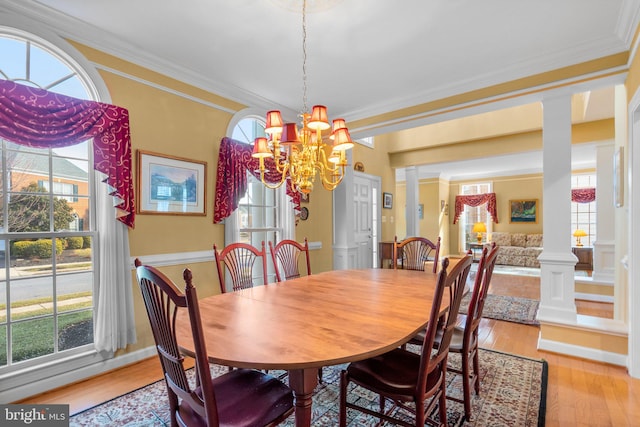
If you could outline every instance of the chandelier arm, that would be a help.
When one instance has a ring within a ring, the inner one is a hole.
[[[260,177],[261,181],[267,188],[272,189],[276,189],[280,187],[281,187],[285,180],[286,180],[288,167],[285,167],[284,171],[281,173],[281,177],[280,181],[274,184],[271,184],[265,180],[265,169],[263,160],[261,157],[260,173]]]

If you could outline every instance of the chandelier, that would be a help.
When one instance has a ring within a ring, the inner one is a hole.
[[[265,131],[268,137],[255,138],[252,157],[259,158],[260,179],[265,186],[274,189],[280,187],[289,178],[290,185],[293,190],[306,194],[311,193],[316,175],[320,177],[323,187],[328,190],[334,190],[340,183],[344,177],[347,164],[346,151],[354,146],[344,119],[335,119],[330,125],[326,106],[315,105],[309,114],[307,106],[306,45],[306,0],[303,0],[302,12],[303,52],[302,72],[303,76],[303,111],[300,116],[302,125],[299,130],[296,123],[284,123],[280,111],[274,110],[267,112]],[[280,179],[268,183],[265,179],[266,166],[264,160],[268,158],[273,159],[274,167]]]

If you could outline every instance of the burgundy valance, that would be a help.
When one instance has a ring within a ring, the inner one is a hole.
[[[40,148],[50,148],[63,147],[78,144],[93,138],[94,169],[107,175],[105,181],[116,200],[115,206],[119,210],[118,219],[129,227],[134,227],[135,213],[133,185],[131,175],[131,148],[128,110],[123,108],[99,102],[83,100],[19,84],[12,81],[0,80],[0,137],[17,144]]]
[[[238,206],[240,200],[246,192],[247,184],[246,171],[260,180],[259,159],[251,157],[253,146],[226,137],[221,140],[218,160],[214,207],[214,223],[219,223],[229,216]],[[273,159],[265,159],[266,170],[265,175],[265,180],[270,183],[280,182],[281,175],[276,171]],[[287,194],[292,200],[295,209],[300,211],[300,193],[292,190],[285,182]]]
[[[464,209],[464,205],[468,205],[474,207],[487,203],[487,211],[491,216],[494,223],[498,223],[497,208],[496,197],[495,193],[484,193],[486,194],[464,195],[458,195],[455,199],[455,212],[453,220],[453,223],[456,224],[459,217]]]
[[[571,189],[571,201],[578,203],[589,203],[595,201],[596,195],[596,188],[581,188],[577,189]]]

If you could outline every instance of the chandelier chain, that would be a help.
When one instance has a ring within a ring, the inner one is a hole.
[[[303,61],[302,66],[303,88],[303,112],[308,112],[307,101],[307,83],[306,62],[307,58],[306,43],[307,34],[306,29],[306,5],[307,1],[303,0],[302,17],[302,32],[303,36],[302,41]]]

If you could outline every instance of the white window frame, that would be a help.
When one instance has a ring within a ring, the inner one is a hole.
[[[474,239],[467,239],[467,235],[471,233],[471,228],[473,227],[473,223],[469,224],[468,219],[470,215],[476,216],[476,222],[480,221],[484,215],[487,236],[491,234],[493,223],[488,212],[487,205],[483,203],[483,205],[476,207],[465,205],[462,213],[459,219],[459,248],[461,248],[461,252],[465,252],[469,249],[467,246],[468,242],[476,240]],[[489,181],[487,182],[481,182],[465,184],[461,184],[459,195],[468,195],[489,193],[493,191],[493,182]],[[483,186],[487,186],[487,190],[480,190]]]

